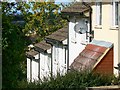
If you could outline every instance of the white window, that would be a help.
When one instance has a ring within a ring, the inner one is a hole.
[[[117,26],[118,24],[118,2],[117,1],[113,1],[112,4],[112,24],[113,26]]]
[[[102,2],[96,2],[96,25],[102,25]]]

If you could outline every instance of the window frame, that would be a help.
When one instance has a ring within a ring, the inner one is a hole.
[[[97,26],[101,26],[102,24],[102,2],[96,2],[96,24]]]
[[[118,22],[120,22],[118,21],[118,4],[119,2],[117,0],[113,0],[113,2],[112,2],[112,26],[118,28]],[[117,4],[117,11],[116,11],[116,4]],[[116,12],[117,12],[117,13]],[[116,18],[117,18],[117,19]]]

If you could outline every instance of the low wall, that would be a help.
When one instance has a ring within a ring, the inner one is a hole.
[[[118,85],[114,86],[105,86],[93,87],[89,87],[85,89],[87,90],[120,90],[120,86],[116,86]]]

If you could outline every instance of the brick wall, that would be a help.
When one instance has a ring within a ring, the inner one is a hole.
[[[113,74],[113,67],[114,69],[113,64],[113,55],[114,51],[113,53],[113,48],[111,48],[101,61],[94,69],[93,72],[97,73],[108,74]]]

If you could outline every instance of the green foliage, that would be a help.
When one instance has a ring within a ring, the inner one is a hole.
[[[66,21],[62,19],[60,13],[58,12],[59,10],[59,6],[53,3],[47,2],[40,3],[36,2],[37,3],[31,2],[28,3],[24,2],[12,3],[2,2],[2,50],[2,70],[3,68],[2,77],[2,87],[5,88],[13,88],[18,87],[19,82],[20,83],[20,84],[26,86],[23,84],[22,83],[27,81],[25,81],[26,77],[26,58],[25,54],[26,46],[27,46],[29,42],[26,38],[26,34],[32,35],[34,32],[39,36],[38,40],[43,40],[41,39],[45,37],[44,36],[49,34],[65,25],[66,23]],[[21,19],[25,21],[25,25],[22,26],[13,22],[13,21],[17,21],[19,18],[19,20]],[[16,16],[17,11],[19,11],[21,12],[20,16]]]
[[[18,79],[21,80],[24,76],[24,78],[26,77],[25,74],[26,70],[25,69],[26,65],[25,67],[26,63],[25,63],[26,61],[24,60],[26,60],[24,48],[25,48],[25,44],[24,37],[20,35],[19,30],[19,29],[13,26],[14,29],[9,28],[5,29],[3,27],[3,41],[4,39],[6,43],[3,44],[3,49],[2,54],[3,52],[2,57],[3,57],[2,60],[3,76],[2,74],[3,78],[2,76],[3,80],[3,88],[5,84],[6,85],[8,86],[6,87],[10,87],[15,85],[18,83],[16,83]]]
[[[62,19],[60,13],[59,14],[60,8],[60,6],[55,4],[52,2],[34,2],[36,3],[32,3],[32,13],[34,13],[29,16],[27,16],[27,24],[26,24],[24,29],[23,30],[24,33],[29,36],[30,35],[34,33],[37,33],[40,37],[41,38],[42,38],[47,35],[52,33],[52,32],[57,30],[65,25],[66,25],[66,21]]]
[[[35,82],[33,83],[26,84],[28,83],[26,82],[25,81],[23,86],[20,86],[19,84],[19,88],[24,88],[24,87],[29,89],[30,88],[35,88],[48,89],[52,88],[56,89],[69,88],[73,88],[75,89],[82,88],[82,90],[83,90],[87,87],[107,85],[111,85],[112,79],[113,79],[112,76],[104,76],[99,74],[95,74],[86,72],[80,72],[82,73],[74,71],[72,72],[68,72],[65,76],[61,76],[59,75],[55,78],[51,77],[51,79],[50,80],[46,80],[43,82],[40,81],[36,83]],[[25,85],[27,86],[24,86]]]
[[[3,46],[2,51],[2,87],[5,88],[9,88],[13,87],[11,88],[17,87],[18,81],[23,80],[21,79],[26,78],[26,60],[25,53],[24,48],[25,50],[26,44],[25,37],[21,30],[23,28],[18,25],[14,24],[12,24],[12,22],[14,18],[12,15],[12,13],[13,11],[8,10],[11,9],[13,4],[3,3],[2,4],[3,9],[2,7],[3,12],[2,17],[2,48]],[[9,7],[11,8],[8,8]]]

